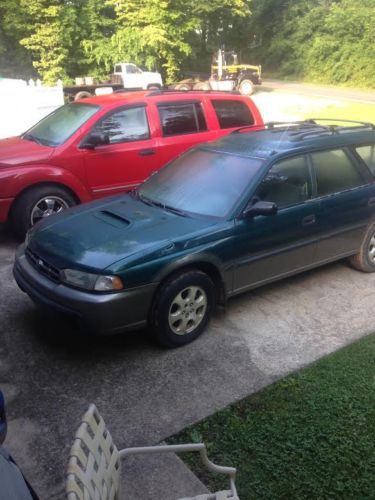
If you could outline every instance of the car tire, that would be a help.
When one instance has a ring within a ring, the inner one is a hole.
[[[253,94],[254,90],[254,86],[252,81],[249,79],[243,79],[240,83],[238,87],[238,89],[241,94],[241,95],[245,95],[249,96]]]
[[[349,258],[349,262],[352,267],[363,272],[370,273],[375,271],[375,224],[371,224],[366,233],[363,239],[359,252]]]
[[[204,91],[211,90],[211,86],[210,86],[209,82],[199,82],[195,84],[194,83],[193,90],[197,90]]]
[[[43,185],[31,188],[19,196],[16,200],[11,213],[11,225],[14,232],[19,238],[23,238],[30,227],[41,219],[53,214],[58,213],[67,208],[76,204],[74,197],[63,187],[51,185]]]
[[[189,83],[179,83],[174,86],[174,90],[187,91],[191,90],[192,89],[192,85]]]
[[[90,92],[86,91],[81,91],[74,95],[74,101],[78,101],[79,100],[88,98],[92,97],[92,94]]]
[[[151,327],[153,335],[162,346],[170,348],[179,347],[190,343],[203,333],[210,319],[214,305],[215,291],[213,282],[207,274],[197,270],[192,270],[174,276],[167,280],[158,292],[151,315]]]

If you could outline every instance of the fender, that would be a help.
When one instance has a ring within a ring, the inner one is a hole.
[[[1,198],[15,198],[24,190],[36,185],[41,184],[52,183],[67,187],[77,198],[81,202],[86,202],[92,199],[91,194],[80,178],[74,175],[68,170],[62,168],[44,164],[39,165],[11,167],[0,169],[0,184],[1,188],[0,195]]]
[[[231,292],[233,279],[233,269],[232,265],[224,267],[222,262],[216,257],[211,254],[205,253],[198,253],[196,254],[189,254],[181,257],[171,262],[161,269],[156,275],[154,281],[161,283],[169,276],[186,268],[197,268],[206,271],[214,280],[218,288],[219,301],[225,302],[227,294]]]

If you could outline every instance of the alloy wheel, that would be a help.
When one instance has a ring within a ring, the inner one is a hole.
[[[49,216],[53,214],[59,213],[65,209],[69,207],[68,203],[63,199],[57,196],[48,196],[40,199],[34,206],[31,212],[31,216],[30,217],[32,226],[40,220]]]
[[[196,286],[189,286],[178,293],[173,300],[169,309],[168,320],[171,330],[178,335],[185,335],[190,333],[196,329],[202,321],[206,313],[208,301],[207,300],[207,296],[203,288]]]

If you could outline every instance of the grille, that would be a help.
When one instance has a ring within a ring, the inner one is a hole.
[[[48,263],[43,259],[41,258],[34,252],[28,248],[26,250],[26,255],[28,259],[35,269],[36,269],[42,274],[46,276],[50,279],[55,282],[60,282],[60,271],[56,268]]]

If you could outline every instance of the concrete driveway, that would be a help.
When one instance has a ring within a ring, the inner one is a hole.
[[[68,321],[56,315],[47,316],[37,310],[31,301],[16,286],[12,277],[13,253],[17,243],[4,231],[0,233],[0,383],[8,401],[9,431],[6,444],[43,499],[63,498],[63,480],[68,452],[79,418],[90,402],[94,402],[102,413],[119,447],[156,443],[236,400],[240,399],[283,376],[373,331],[375,327],[373,308],[375,301],[375,277],[352,270],[343,263],[334,264],[257,290],[232,300],[225,313],[218,311],[208,331],[193,344],[176,350],[164,350],[151,343],[146,331],[109,338],[87,338],[74,331]],[[126,491],[131,499],[171,498],[196,492],[197,481],[191,478],[182,464],[173,457],[160,462],[139,460],[130,464]],[[172,495],[151,496],[150,490],[164,487],[169,482],[172,486]],[[166,472],[165,464],[172,468]]]

